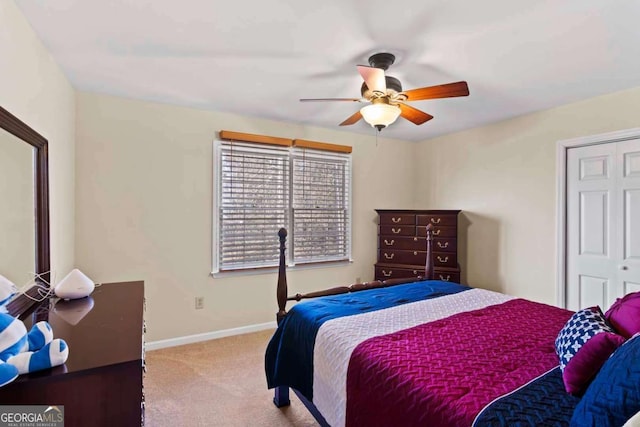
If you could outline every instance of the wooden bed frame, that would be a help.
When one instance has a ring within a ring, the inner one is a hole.
[[[432,249],[433,233],[433,226],[429,223],[426,227],[426,259],[424,276],[408,278],[356,283],[346,286],[340,286],[318,291],[302,294],[298,293],[292,297],[288,295],[286,272],[286,241],[287,233],[286,229],[281,228],[278,233],[280,243],[279,268],[278,272],[277,293],[278,311],[276,316],[278,324],[287,316],[286,306],[287,302],[324,296],[335,295],[372,289],[380,288],[426,280],[434,280],[434,262]],[[277,386],[274,391],[274,403],[278,408],[290,405],[289,386]],[[298,391],[293,389],[295,393],[322,427],[329,425],[315,406]]]

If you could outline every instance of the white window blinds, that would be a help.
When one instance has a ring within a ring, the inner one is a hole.
[[[314,150],[300,149],[293,149],[292,187],[293,191],[292,208],[293,233],[294,237],[293,256],[294,263],[312,262],[349,259],[349,219],[350,155],[326,153]]]
[[[277,231],[283,226],[289,231],[288,244],[288,264],[294,264],[346,260],[350,259],[351,155],[343,153],[334,153],[311,149],[295,148],[222,141],[215,141],[215,169],[214,184],[217,191],[214,221],[214,272],[273,266],[277,266],[279,258]]]
[[[277,265],[279,256],[277,231],[288,224],[289,210],[289,153],[287,149],[254,147],[237,143],[221,142],[219,146],[219,172],[220,170],[218,209],[218,265],[219,271]]]

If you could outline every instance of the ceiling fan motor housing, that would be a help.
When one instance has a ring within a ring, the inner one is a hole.
[[[384,70],[388,70],[389,66],[393,64],[395,60],[395,56],[390,53],[378,53],[369,57],[368,61],[371,66],[376,68],[380,68]]]
[[[387,70],[395,61],[395,56],[390,53],[377,53],[369,57],[368,61],[371,67]],[[398,93],[402,92],[402,86],[400,81],[394,77],[385,75],[385,82],[387,90],[387,94],[383,94],[386,95],[393,94],[393,92]],[[367,85],[364,82],[361,88],[361,94],[365,99],[369,99],[371,94]]]
[[[402,92],[402,87],[401,83],[397,78],[390,76],[385,76],[385,80],[387,91],[391,90],[397,93]],[[365,95],[369,89],[364,81],[361,87],[361,94],[363,98],[369,98]]]

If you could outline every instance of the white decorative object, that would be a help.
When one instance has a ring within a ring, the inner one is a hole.
[[[65,299],[76,299],[85,297],[89,295],[93,292],[95,285],[93,281],[78,269],[74,269],[55,286],[54,291],[57,297]]]

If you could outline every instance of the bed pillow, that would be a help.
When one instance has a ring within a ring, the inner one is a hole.
[[[605,314],[605,318],[618,333],[626,338],[628,338],[639,332],[640,332],[640,292],[636,292],[625,295],[623,298],[618,298],[616,301]]]
[[[575,395],[581,395],[588,385],[608,358],[626,339],[615,333],[611,327],[607,325],[603,314],[599,307],[595,306],[578,311],[569,319],[558,335],[555,341],[556,351],[559,357],[563,380],[566,391]]]
[[[636,335],[619,348],[604,365],[593,381],[576,407],[571,420],[571,427],[598,426],[621,426],[640,411],[640,354],[640,335]]]

